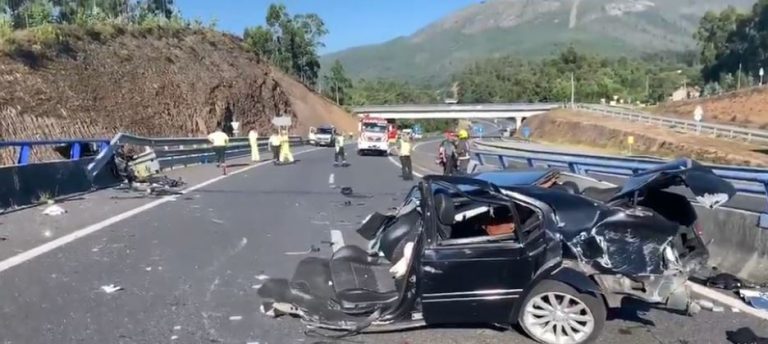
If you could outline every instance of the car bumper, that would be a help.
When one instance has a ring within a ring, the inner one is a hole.
[[[387,151],[389,150],[389,146],[387,142],[358,142],[357,150],[370,150],[383,151]]]

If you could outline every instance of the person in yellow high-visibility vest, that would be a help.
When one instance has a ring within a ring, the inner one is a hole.
[[[273,162],[275,163],[279,162],[280,156],[280,152],[281,138],[280,134],[278,130],[275,130],[269,138],[269,143],[272,153],[273,158]]]
[[[258,143],[258,133],[255,129],[255,128],[250,130],[248,135],[251,151],[251,159],[253,162],[260,161],[260,157]]]
[[[227,134],[224,133],[220,127],[217,127],[216,131],[212,133],[208,136],[208,140],[212,143],[213,149],[216,155],[217,163],[217,167],[225,165],[226,159],[226,148],[229,142],[229,138]]]
[[[412,162],[411,157],[411,141],[410,135],[406,134],[401,134],[400,139],[398,150],[399,159],[400,159],[402,174],[402,178],[405,180],[412,180],[413,178]]]
[[[291,163],[294,161],[292,153],[290,151],[290,139],[288,135],[287,131],[283,131],[280,137],[281,141],[280,150],[280,163]]]
[[[344,147],[345,143],[345,139],[343,134],[338,134],[334,133],[335,137],[334,140],[335,150],[334,161],[334,165],[338,165],[340,164],[345,165],[347,164]]]

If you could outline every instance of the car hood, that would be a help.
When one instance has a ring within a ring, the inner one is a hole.
[[[673,186],[684,185],[693,193],[699,203],[709,208],[715,208],[725,203],[736,194],[735,188],[731,183],[716,175],[712,170],[693,160],[687,159],[680,159],[636,174],[625,183],[621,190],[612,197],[611,201],[630,196],[637,192],[642,192],[652,190],[662,190]]]

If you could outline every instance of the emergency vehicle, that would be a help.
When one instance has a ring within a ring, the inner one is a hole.
[[[383,155],[387,155],[389,151],[389,144],[388,140],[392,127],[385,119],[368,116],[364,116],[359,123],[359,135],[357,145],[357,151],[358,155],[363,155],[371,153],[375,153]]]

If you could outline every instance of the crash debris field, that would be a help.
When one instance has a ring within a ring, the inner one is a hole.
[[[148,136],[202,136],[213,130],[217,122],[228,116],[234,116],[245,130],[255,127],[262,131],[271,130],[270,118],[286,114],[294,119],[294,133],[305,133],[309,126],[333,124],[345,131],[355,130],[356,123],[353,117],[309,88],[271,67],[258,56],[243,49],[237,37],[205,30],[166,31],[159,29],[153,32],[125,30],[113,33],[114,37],[107,39],[75,27],[62,27],[62,43],[57,47],[22,47],[10,52],[0,52],[0,116],[0,136],[4,139],[87,138],[109,138],[121,131]],[[0,154],[0,164],[13,163],[13,152],[4,149]]]

